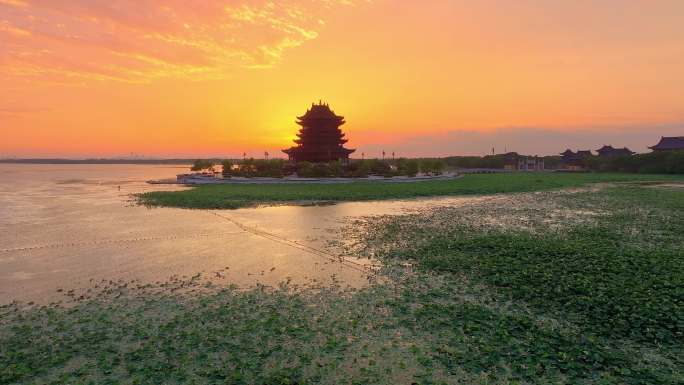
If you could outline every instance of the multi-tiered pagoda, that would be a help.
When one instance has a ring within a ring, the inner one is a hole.
[[[305,161],[312,162],[348,161],[349,155],[356,150],[344,148],[344,145],[347,141],[344,134],[339,127],[345,123],[344,117],[336,115],[327,104],[320,102],[317,104],[312,104],[311,108],[302,116],[297,118],[297,123],[302,127],[297,135],[298,139],[293,140],[298,145],[282,151],[289,156],[290,161],[299,162]]]

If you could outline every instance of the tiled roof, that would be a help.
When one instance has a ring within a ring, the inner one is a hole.
[[[659,143],[653,146],[648,147],[655,150],[684,150],[684,135],[679,137],[662,137]]]
[[[634,152],[625,147],[623,148],[615,148],[610,145],[604,145],[603,147],[597,150],[596,151],[601,155],[615,156],[622,155],[632,155]]]

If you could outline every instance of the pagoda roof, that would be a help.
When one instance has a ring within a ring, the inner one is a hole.
[[[605,145],[600,148],[601,149],[596,150],[599,154],[608,155],[631,155],[635,153],[626,147],[620,148],[615,148],[611,146],[613,145]]]
[[[650,149],[657,150],[684,150],[684,136],[680,136],[678,137],[661,137],[661,138],[658,144],[649,147]]]
[[[281,151],[287,154],[298,152],[307,153],[329,152],[334,153],[345,153],[350,154],[356,151],[356,149],[350,149],[343,147],[327,148],[323,148],[309,149],[299,146],[294,146],[287,149],[282,149]]]
[[[567,149],[562,153],[560,154],[563,158],[563,161],[568,162],[582,161],[584,158],[592,155],[591,151],[589,150],[579,150],[576,152],[571,151],[573,150]]]
[[[312,104],[311,108],[309,108],[303,116],[296,117],[299,121],[314,120],[332,120],[343,121],[345,117],[336,115],[330,108],[328,104],[325,104],[319,101],[319,104]]]

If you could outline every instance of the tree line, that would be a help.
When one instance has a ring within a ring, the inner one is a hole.
[[[584,164],[587,169],[595,171],[636,173],[655,174],[684,174],[684,151],[673,151],[671,152],[656,152],[626,156],[605,157],[593,156],[584,159]]]
[[[220,173],[225,177],[269,177],[280,178],[296,174],[300,177],[348,177],[361,178],[375,175],[387,177],[398,176],[405,176],[414,177],[420,173],[428,175],[441,175],[444,171],[446,166],[445,162],[439,159],[411,159],[401,158],[394,160],[381,160],[377,159],[359,160],[352,160],[346,164],[338,161],[317,163],[305,162],[293,163],[280,159],[250,159],[240,161],[226,160],[219,162],[208,160],[196,160],[191,167],[191,171],[215,173],[220,166]]]

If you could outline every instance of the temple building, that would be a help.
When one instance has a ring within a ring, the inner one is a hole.
[[[661,138],[658,144],[648,147],[655,152],[666,151],[684,151],[684,135],[679,137],[661,137]]]
[[[592,156],[591,151],[589,150],[580,150],[574,153],[571,149],[567,149],[561,154],[561,164],[563,169],[567,170],[576,171],[580,171],[585,169],[585,159]]]
[[[634,152],[625,147],[623,148],[615,148],[610,145],[605,145],[597,150],[598,156],[603,157],[626,156],[630,156],[634,154]]]
[[[290,161],[297,162],[307,161],[310,162],[324,162],[337,161],[348,162],[350,154],[356,150],[344,148],[344,145],[347,141],[344,134],[339,127],[345,123],[344,117],[336,115],[327,104],[320,102],[317,104],[312,104],[311,108],[302,116],[298,117],[296,123],[302,127],[297,135],[298,138],[294,140],[297,145],[282,151],[289,156]]]
[[[543,171],[545,168],[544,161],[543,157],[536,156],[531,156],[521,155],[516,152],[511,152],[504,154],[504,169],[514,171],[512,170],[525,171]]]

